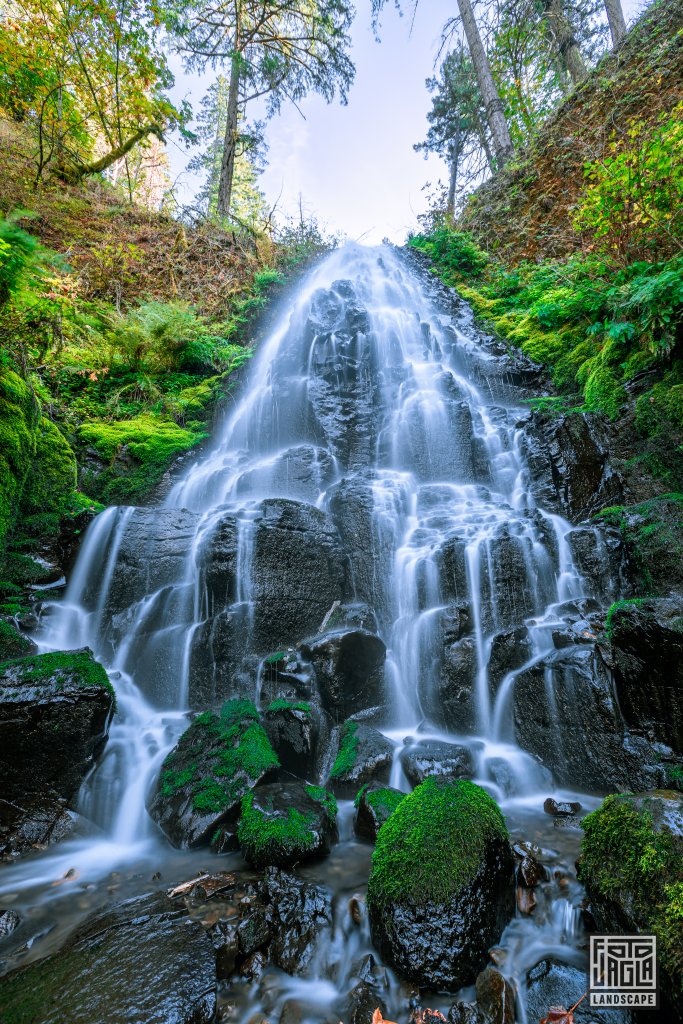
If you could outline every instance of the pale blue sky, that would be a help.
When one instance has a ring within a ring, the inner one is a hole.
[[[292,105],[267,124],[268,167],[259,180],[269,202],[285,212],[297,211],[299,193],[303,196],[305,210],[316,214],[327,228],[370,243],[379,242],[384,236],[400,243],[427,205],[422,188],[425,182],[445,178],[445,167],[435,156],[426,160],[411,147],[424,138],[431,100],[423,82],[434,73],[442,26],[456,12],[456,0],[433,0],[420,4],[413,22],[409,14],[401,18],[388,4],[382,20],[381,43],[376,43],[370,24],[369,0],[356,0],[358,12],[352,32],[356,77],[347,106],[327,103],[313,95],[300,104],[305,120]],[[185,76],[176,57],[172,62],[176,77],[175,99],[187,96],[195,109],[212,79],[212,74]],[[187,201],[196,187],[196,179],[183,171],[190,155],[171,144],[169,155],[180,201]],[[621,0],[629,22],[646,4],[646,0]]]

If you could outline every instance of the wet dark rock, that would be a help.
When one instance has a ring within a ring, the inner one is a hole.
[[[531,915],[537,904],[537,899],[533,890],[522,886],[518,886],[516,892],[516,902],[519,912],[523,915]]]
[[[27,794],[27,798],[12,802],[0,799],[0,854],[4,857],[13,857],[27,852],[33,848],[47,846],[65,839],[73,832],[78,816],[66,808],[64,801],[53,796],[41,794],[37,795]]]
[[[214,948],[216,956],[216,973],[218,980],[228,981],[234,974],[238,958],[240,952],[239,947],[237,926],[234,922],[220,920],[208,929]]]
[[[349,1021],[349,1024],[371,1024],[375,1010],[379,1008],[383,1017],[388,1012],[386,1004],[377,991],[375,987],[361,980],[352,990],[349,996],[347,1006],[347,1012],[344,1019]]]
[[[599,634],[599,627],[597,623],[589,622],[581,619],[564,627],[554,629],[552,633],[553,646],[558,650],[577,645],[587,645],[594,644]]]
[[[288,701],[280,699],[267,706],[264,712],[264,728],[283,768],[300,778],[311,780],[316,778],[318,744],[320,733],[321,711],[308,702],[296,701]]]
[[[610,613],[611,654],[619,704],[627,724],[634,729],[645,730],[657,740],[666,744],[679,754],[683,753],[683,598],[674,597],[622,603]]]
[[[293,644],[319,626],[333,603],[343,597],[344,575],[340,538],[331,517],[314,506],[286,499],[267,499],[261,503],[254,525],[252,576],[252,592],[255,605],[254,612],[253,639],[257,649],[264,651]]]
[[[258,783],[272,778],[279,763],[260,721],[255,707],[250,701],[237,700],[226,702],[219,713],[206,712],[196,717],[162,764],[156,787],[148,801],[148,812],[176,847],[193,847],[208,844],[221,827],[229,833],[234,833],[242,797]]]
[[[241,955],[248,958],[254,953],[268,944],[272,936],[272,929],[269,917],[264,910],[258,907],[255,911],[241,921],[237,928],[239,950]]]
[[[105,671],[94,659],[91,650],[85,649],[31,656],[0,664],[0,774],[3,780],[3,798],[22,803],[30,794],[55,794],[68,800],[73,797],[105,744],[115,704],[115,697]]]
[[[607,425],[598,415],[573,413],[559,418],[535,411],[525,429],[523,445],[531,476],[532,489],[539,505],[561,512],[571,521],[576,522],[605,507],[622,503],[622,481],[609,462],[609,441]]]
[[[330,774],[329,784],[337,796],[349,798],[354,797],[363,785],[376,782],[388,783],[394,752],[394,746],[379,730],[363,723],[348,721],[339,729],[339,749]]]
[[[529,854],[525,854],[517,869],[517,876],[519,884],[527,888],[533,888],[542,882],[547,880],[548,876],[547,870],[536,858]]]
[[[575,831],[581,828],[580,819],[574,815],[562,815],[564,816],[555,817],[553,821],[553,825],[554,829]]]
[[[489,965],[478,976],[476,980],[476,990],[477,1006],[488,1024],[514,1024],[515,1018],[515,994],[512,986],[495,967]]]
[[[392,548],[389,536],[384,536],[374,528],[374,501],[371,479],[360,475],[344,479],[333,489],[329,505],[331,514],[339,532],[344,550],[349,558],[351,587],[357,599],[380,611],[384,611],[386,579],[390,576]],[[366,624],[364,628],[373,629]]]
[[[86,921],[58,952],[48,958],[13,972],[0,981],[0,1003],[8,1020],[29,1020],[34,1024],[91,1024],[95,1021],[124,1021],[128,1024],[211,1024],[216,1010],[216,979],[214,951],[211,940],[199,923],[190,920],[184,905],[172,901],[162,894],[148,894],[125,902]]]
[[[258,868],[273,865],[286,867],[302,861],[319,858],[328,854],[337,837],[336,816],[336,800],[322,788],[299,782],[265,784],[250,792],[242,802],[242,811],[237,832],[238,839],[244,858]]]
[[[428,777],[437,777],[447,779],[467,778],[473,775],[474,767],[471,753],[468,747],[439,741],[424,741],[414,746],[406,747],[400,752],[400,761],[407,778],[413,786],[417,786]]]
[[[535,755],[553,774],[557,783],[587,790],[647,788],[662,781],[665,773],[659,765],[660,757],[645,739],[627,731],[622,717],[612,681],[597,648],[589,646],[578,646],[553,653],[519,675],[514,686],[514,721],[516,738],[521,747]],[[552,687],[549,693],[546,681],[547,669]]]
[[[311,664],[302,660],[295,651],[274,652],[262,661],[260,673],[260,697],[262,706],[267,707],[274,701],[285,700],[295,702],[301,701],[317,705],[319,701],[314,669]]]
[[[447,1019],[448,1024],[486,1024],[477,1007],[469,1003],[459,1002],[450,1008]]]
[[[517,670],[528,661],[532,653],[532,646],[528,628],[522,626],[500,632],[493,636],[488,665],[489,681],[494,694],[505,676],[509,673]]]
[[[331,895],[327,889],[298,878],[277,868],[268,868],[259,888],[260,899],[269,907],[274,936],[270,948],[270,954],[274,963],[287,973],[296,975],[304,973],[314,955],[316,943],[322,932],[332,924],[332,904]]]
[[[0,913],[0,940],[12,934],[21,923],[22,920],[20,914],[16,911],[9,909]]]
[[[625,575],[624,548],[620,531],[600,525],[596,526],[580,526],[570,532],[568,539],[574,562],[590,593],[604,603],[608,604],[623,592]]]
[[[555,1006],[562,1007],[567,1010],[579,1001],[588,987],[588,977],[586,972],[574,966],[550,959],[546,959],[537,964],[527,975],[526,1008],[528,1021],[539,1021],[548,1015],[550,1007]],[[588,1004],[588,1000],[584,999],[574,1011],[575,1024],[604,1024],[608,1018],[610,1024],[633,1024],[634,1018],[629,1010],[614,1009],[607,1011],[591,1008]]]
[[[445,600],[453,603],[459,608],[468,607],[469,596],[469,590],[466,559],[466,539],[459,537],[451,537],[442,546],[438,555],[438,561],[440,580],[440,588]]]
[[[264,493],[264,482],[268,488],[267,493],[283,494],[290,498],[315,503],[321,491],[325,490],[336,474],[333,460],[326,449],[310,444],[302,444],[288,448],[269,464],[267,470],[261,467],[242,473],[235,487],[235,494],[239,496]]]
[[[354,816],[354,832],[360,837],[375,842],[379,830],[403,799],[406,794],[389,787],[383,787],[376,783],[363,789],[357,798],[357,803]]]
[[[477,659],[476,642],[473,636],[466,636],[445,648],[435,694],[432,673],[427,674],[425,681],[427,693],[421,694],[423,706],[428,708],[430,716],[437,721],[442,721],[450,729],[465,731],[473,727],[476,703],[474,697],[477,669]]]
[[[549,797],[544,801],[543,808],[546,813],[553,816],[570,816],[578,814],[582,808],[581,802],[571,801],[558,801],[551,797]]]
[[[447,782],[431,778],[404,799],[379,834],[368,889],[367,904],[373,942],[384,962],[424,988],[455,990],[471,982],[485,964],[487,949],[497,941],[514,908],[514,864],[502,816],[489,796],[477,786],[462,780]],[[465,861],[453,852],[462,849]]]
[[[374,634],[362,629],[331,631],[306,642],[301,648],[302,655],[314,665],[322,705],[338,722],[363,709],[382,702],[384,687],[384,666],[386,651],[385,643]]]

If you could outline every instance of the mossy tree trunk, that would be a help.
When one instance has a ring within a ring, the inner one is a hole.
[[[568,72],[574,85],[578,85],[586,78],[588,71],[576,39],[570,22],[565,12],[562,0],[544,0],[544,11],[552,38],[553,44]]]

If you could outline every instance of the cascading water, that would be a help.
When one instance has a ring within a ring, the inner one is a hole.
[[[91,833],[6,870],[2,890],[35,905],[64,895],[64,888],[45,888],[73,867],[85,889],[114,872],[145,872],[163,860],[178,877],[192,855],[171,852],[145,812],[145,798],[165,755],[186,725],[188,709],[207,707],[235,694],[256,696],[259,660],[316,632],[333,598],[370,605],[387,648],[384,732],[397,746],[392,783],[408,788],[398,756],[403,746],[432,740],[464,743],[473,753],[476,780],[491,790],[520,834],[544,838],[539,802],[554,789],[549,772],[516,744],[512,710],[515,679],[547,656],[563,605],[581,596],[583,583],[572,559],[568,523],[535,505],[523,456],[523,410],[503,364],[480,340],[465,308],[453,315],[438,312],[421,277],[394,250],[349,246],[334,252],[302,283],[293,306],[258,353],[243,393],[208,452],[177,482],[158,509],[111,508],[90,526],[64,601],[46,608],[38,640],[43,650],[90,646],[109,671],[117,693],[118,710],[104,757],[83,786],[78,810],[93,827]],[[528,970],[529,953],[577,943],[576,889],[510,926],[506,974]],[[284,534],[283,516],[294,534],[313,522],[330,567],[329,587],[318,555],[308,563],[289,547],[285,592],[297,598],[278,616],[278,570],[266,549],[269,536]],[[319,974],[337,981],[296,980],[297,996],[327,1010],[334,1004],[353,954],[338,949],[347,928],[342,915],[326,957],[338,957],[336,971],[322,964]],[[495,680],[490,669],[494,645],[510,634],[524,654]],[[564,838],[554,856],[564,876],[576,848]],[[349,837],[333,856],[337,872],[354,841]],[[340,539],[345,555],[336,563],[329,553]]]

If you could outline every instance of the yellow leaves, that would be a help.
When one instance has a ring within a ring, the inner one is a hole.
[[[372,1020],[372,1024],[395,1024],[395,1022],[387,1021],[382,1015],[381,1011],[378,1007],[373,1014]]]

